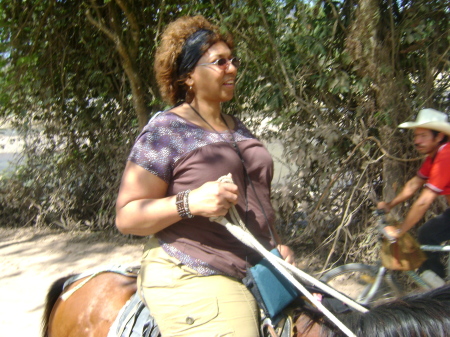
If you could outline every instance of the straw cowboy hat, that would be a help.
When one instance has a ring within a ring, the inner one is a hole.
[[[423,109],[418,112],[417,120],[403,123],[398,126],[400,128],[422,128],[434,130],[445,134],[450,136],[450,123],[448,123],[448,118],[447,114],[433,109]]]

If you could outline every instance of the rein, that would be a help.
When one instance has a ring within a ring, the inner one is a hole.
[[[228,231],[244,244],[254,249],[265,258],[284,276],[318,309],[345,334],[349,337],[355,337],[355,334],[351,331],[318,300],[300,283],[294,278],[293,274],[302,279],[316,286],[320,289],[328,293],[358,311],[364,313],[369,310],[354,301],[338,292],[334,289],[311,276],[271,253],[260,244],[250,232],[242,221],[234,205],[230,209],[230,215],[233,222],[229,222],[225,217],[209,217],[210,221],[216,222],[226,227]],[[226,176],[221,177],[217,180],[221,182],[233,183],[230,173]]]
[[[115,266],[105,267],[98,269],[87,271],[83,273],[75,275],[66,280],[66,281],[63,285],[63,293],[60,297],[63,301],[67,300],[74,293],[81,288],[94,277],[102,273],[110,272],[130,277],[134,277],[137,278],[137,272],[135,267],[127,267],[119,265],[120,266]],[[65,292],[66,288],[74,283],[79,280],[83,279],[87,278],[81,282],[73,288]]]

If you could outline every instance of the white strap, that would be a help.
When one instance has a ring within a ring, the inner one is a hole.
[[[254,249],[264,257],[284,276],[312,303],[326,316],[343,332],[349,337],[355,337],[355,334],[351,331],[319,301],[300,283],[293,277],[292,273],[304,280],[314,285],[357,310],[364,313],[368,310],[352,300],[338,292],[329,286],[302,271],[266,250],[253,236],[242,221],[234,205],[230,209],[230,213],[233,223],[229,222],[225,217],[211,217],[210,220],[218,223],[226,227],[228,231],[244,244]],[[219,178],[220,182],[233,182],[231,178],[231,174]],[[240,224],[235,225],[234,223]]]

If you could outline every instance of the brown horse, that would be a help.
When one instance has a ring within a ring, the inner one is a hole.
[[[64,294],[77,287],[78,289],[66,299],[62,299],[63,285],[73,274],[60,279],[54,282],[47,294],[42,327],[42,337],[106,337],[120,310],[136,291],[136,277],[126,276],[112,272],[104,272],[93,277],[86,282],[87,278],[82,278],[64,289]],[[295,329],[298,332],[296,336],[313,337],[319,336],[320,327],[308,316],[296,314],[297,322]]]
[[[105,272],[91,278],[79,280],[64,290],[64,294],[83,283],[72,295],[65,299],[61,298],[64,283],[72,276],[65,277],[56,281],[52,286],[47,296],[43,322],[43,337],[106,337],[120,310],[136,291],[136,278],[109,272]],[[363,314],[354,312],[338,315],[339,319],[358,336],[374,336],[409,337],[416,336],[439,337],[446,336],[450,330],[450,285],[426,293],[413,295],[380,305]],[[295,319],[294,336],[299,337],[338,337],[346,336],[316,310],[307,306],[295,310]]]
[[[64,282],[69,279],[72,275],[57,280],[52,286],[47,296],[43,324],[43,337],[106,337],[111,326],[117,316],[119,311],[136,291],[136,278],[123,275],[111,272],[107,272],[97,275],[91,279],[71,296],[64,300],[60,296],[62,292]],[[85,279],[81,279],[70,286],[67,291],[76,287]]]

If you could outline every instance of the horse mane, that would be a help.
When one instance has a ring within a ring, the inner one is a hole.
[[[61,278],[55,281],[51,286],[47,294],[45,302],[45,306],[42,323],[42,337],[48,337],[48,330],[51,313],[53,308],[55,304],[62,292],[64,283],[74,275],[70,275]]]
[[[427,292],[408,295],[379,305],[372,308],[366,313],[353,312],[337,316],[357,337],[375,336],[380,337],[442,337],[449,333],[450,329],[450,284]],[[325,322],[322,326],[322,337],[339,337],[346,336],[329,322]]]

